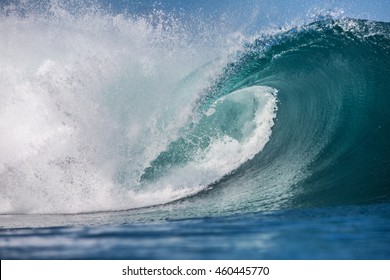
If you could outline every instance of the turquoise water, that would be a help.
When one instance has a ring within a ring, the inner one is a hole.
[[[0,258],[5,259],[85,259],[246,259],[389,259],[390,140],[390,23],[349,18],[333,12],[313,16],[301,22],[248,34],[225,24],[222,19],[211,19],[198,14],[190,20],[161,11],[117,14],[95,4],[73,8],[49,1],[40,7],[3,5],[0,26],[1,85],[0,130],[6,132],[0,138]]]

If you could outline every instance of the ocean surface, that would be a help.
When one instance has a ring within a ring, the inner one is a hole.
[[[240,21],[230,19],[247,13],[248,2],[239,10],[210,14],[200,8],[190,12],[184,4],[177,9],[159,4],[139,7],[130,1],[118,6],[109,5],[106,1],[13,1],[5,1],[0,7],[0,183],[0,259],[390,259],[390,22],[348,16],[341,9],[313,10],[300,18],[260,22],[254,19],[264,16],[251,1],[250,16]]]

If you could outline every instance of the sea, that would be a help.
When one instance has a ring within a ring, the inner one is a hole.
[[[157,1],[59,0],[32,1],[7,0],[0,3],[0,259],[340,259],[390,259],[390,1],[363,4],[358,1],[267,1]]]

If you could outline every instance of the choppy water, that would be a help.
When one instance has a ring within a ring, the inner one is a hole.
[[[380,205],[337,207],[289,210],[252,214],[240,214],[227,217],[211,217],[142,223],[130,223],[101,226],[72,226],[35,228],[5,229],[0,230],[1,259],[8,259],[157,259],[389,259],[390,253],[388,245],[390,241],[389,233],[390,207],[388,203]],[[111,218],[114,223],[119,220],[124,221],[126,215],[107,214],[103,217]],[[89,221],[97,218],[94,214],[90,214]]]

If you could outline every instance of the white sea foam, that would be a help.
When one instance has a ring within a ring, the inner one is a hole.
[[[253,86],[245,89],[238,90],[222,98],[215,102],[214,107],[218,110],[218,103],[222,104],[226,101],[243,104],[248,112],[240,129],[243,136],[239,139],[226,135],[212,139],[210,145],[204,150],[199,151],[194,160],[183,167],[176,169],[159,181],[159,183],[166,181],[176,181],[175,186],[197,186],[199,185],[206,186],[217,181],[237,168],[246,161],[251,159],[264,148],[265,144],[269,141],[276,114],[277,107],[276,90],[268,87],[260,86]]]
[[[145,186],[138,182],[144,170],[171,142],[179,137],[180,129],[192,119],[195,102],[218,72],[228,49],[237,49],[236,42],[232,48],[225,45],[218,54],[218,47],[212,47],[204,42],[195,43],[180,22],[159,13],[152,16],[135,18],[118,15],[111,15],[95,11],[79,16],[62,9],[53,0],[49,15],[31,13],[23,16],[12,13],[0,17],[0,213],[72,213],[116,210],[148,206],[172,201],[195,193],[234,169],[260,151],[269,138],[275,112],[275,97],[269,88],[253,88],[249,94],[261,103],[253,119],[254,127],[241,143],[227,137],[215,140],[205,152],[182,169],[175,169],[156,183]]]

